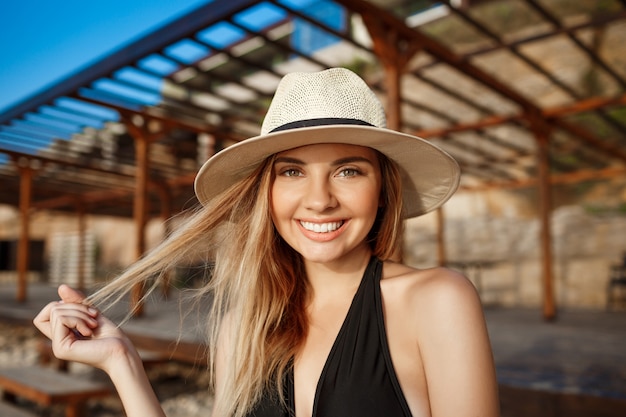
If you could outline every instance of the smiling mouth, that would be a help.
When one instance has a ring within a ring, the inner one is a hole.
[[[344,221],[331,222],[323,223],[316,223],[303,221],[299,221],[303,228],[309,231],[317,233],[325,233],[332,232],[340,228],[344,223]]]

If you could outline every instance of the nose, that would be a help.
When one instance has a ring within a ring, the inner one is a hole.
[[[313,210],[318,212],[322,212],[337,206],[337,200],[331,184],[330,183],[328,178],[312,178],[307,182],[306,187],[303,191],[304,195],[304,204],[307,209]]]

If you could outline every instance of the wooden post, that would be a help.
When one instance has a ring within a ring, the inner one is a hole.
[[[402,98],[401,79],[407,64],[414,55],[421,50],[421,45],[404,36],[398,28],[387,24],[377,16],[369,12],[363,12],[362,17],[363,21],[372,39],[373,45],[373,49],[384,68],[385,82],[387,97],[387,127],[394,130],[400,130],[402,126],[402,117],[401,106]]]
[[[135,115],[129,118],[123,117],[124,121],[129,133],[134,138],[135,149],[136,169],[135,190],[133,206],[133,213],[136,230],[136,235],[135,258],[138,259],[142,257],[146,251],[145,230],[147,224],[149,207],[148,195],[149,181],[149,169],[150,165],[149,154],[150,144],[164,134],[162,125],[159,120],[155,119],[146,120],[143,116]],[[131,292],[131,308],[134,316],[142,316],[144,312],[144,306],[143,299],[145,292],[145,284],[142,283],[135,286]],[[149,279],[152,277],[145,277],[144,282]]]
[[[402,76],[408,62],[421,48],[421,46],[407,38],[394,26],[386,24],[376,15],[370,12],[362,12],[361,16],[373,42],[373,49],[384,68],[385,83],[387,98],[386,115],[388,128],[399,131],[402,126],[402,90],[401,86]],[[402,262],[404,249],[400,246],[392,258],[398,262]]]
[[[163,239],[167,239],[171,233],[171,223],[170,219],[172,215],[171,198],[169,190],[165,184],[160,183],[155,185],[160,198],[161,206],[161,218],[163,222],[164,231],[163,232]],[[166,298],[169,294],[172,270],[168,270],[163,272],[163,278],[161,288],[162,295]]]
[[[146,130],[142,128],[143,119],[127,123],[127,127],[134,140],[135,147],[136,171],[135,190],[133,208],[133,215],[134,219],[136,236],[135,245],[135,258],[138,259],[143,255],[146,249],[145,236],[145,229],[147,222],[147,213],[148,207],[147,198],[148,194],[149,150],[149,145],[150,141]],[[144,306],[142,301],[145,288],[145,284],[138,284],[131,290],[131,308],[134,316],[142,316],[144,312]]]
[[[143,255],[146,249],[145,234],[145,229],[147,222],[147,188],[148,166],[148,141],[143,137],[135,137],[136,163],[136,168],[137,172],[134,205],[134,217],[136,228],[136,235],[135,258],[138,259]],[[136,315],[139,316],[143,315],[144,307],[141,301],[144,291],[144,285],[140,284],[133,289],[132,298],[132,304]]]
[[[27,285],[29,265],[29,251],[30,219],[29,215],[32,197],[32,185],[33,169],[27,165],[19,167],[20,177],[20,195],[19,199],[20,217],[20,232],[17,249],[17,271],[18,275],[16,300],[19,302],[26,302],[27,298]]]
[[[403,70],[396,65],[388,64],[385,67],[385,82],[387,94],[387,128],[394,130],[400,130],[402,126],[401,94],[401,71]]]
[[[540,232],[542,271],[543,307],[543,317],[547,322],[556,319],[556,310],[554,290],[552,243],[551,221],[552,199],[550,175],[549,149],[550,135],[550,127],[537,118],[531,116],[529,119],[531,129],[535,135],[537,146],[538,182],[540,218]]]
[[[85,289],[85,264],[86,246],[85,235],[86,231],[85,216],[84,208],[80,207],[78,209],[78,287],[81,291]]]

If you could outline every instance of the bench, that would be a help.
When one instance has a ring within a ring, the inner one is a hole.
[[[36,366],[28,366],[24,367],[0,368],[0,385],[5,399],[10,401],[18,397],[28,400],[43,406],[49,406],[62,403],[65,407],[65,417],[79,417],[84,415],[83,410],[85,402],[90,399],[104,397],[110,395],[113,391],[110,383],[102,381],[97,381],[82,375],[69,373],[48,367]]]
[[[17,397],[31,401],[41,406],[50,406],[56,404],[65,404],[65,417],[79,417],[84,415],[84,405],[87,400],[107,396],[113,392],[112,386],[109,382],[97,381],[79,374],[70,372],[69,368],[70,362],[54,358],[51,344],[48,339],[42,338],[38,346],[40,365],[22,367],[0,368],[0,388],[5,399],[14,402]],[[162,352],[140,349],[139,352],[145,367],[153,366],[168,361],[168,356]],[[0,417],[32,417],[32,414],[18,414],[6,412],[0,407]],[[24,411],[14,406],[12,408],[18,411]],[[4,403],[8,408],[12,405]]]
[[[37,415],[21,408],[15,406],[6,402],[0,402],[0,416],[5,417],[37,417]]]

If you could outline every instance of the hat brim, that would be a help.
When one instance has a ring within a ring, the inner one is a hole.
[[[211,157],[200,169],[195,180],[195,193],[201,204],[206,205],[210,200],[253,172],[260,163],[273,154],[298,147],[314,144],[349,144],[369,147],[377,150],[396,162],[400,170],[403,186],[404,213],[406,218],[414,217],[436,209],[448,200],[458,187],[460,176],[459,164],[445,151],[421,138],[392,130],[368,126],[337,125],[302,128],[276,132],[251,138],[228,147]]]

